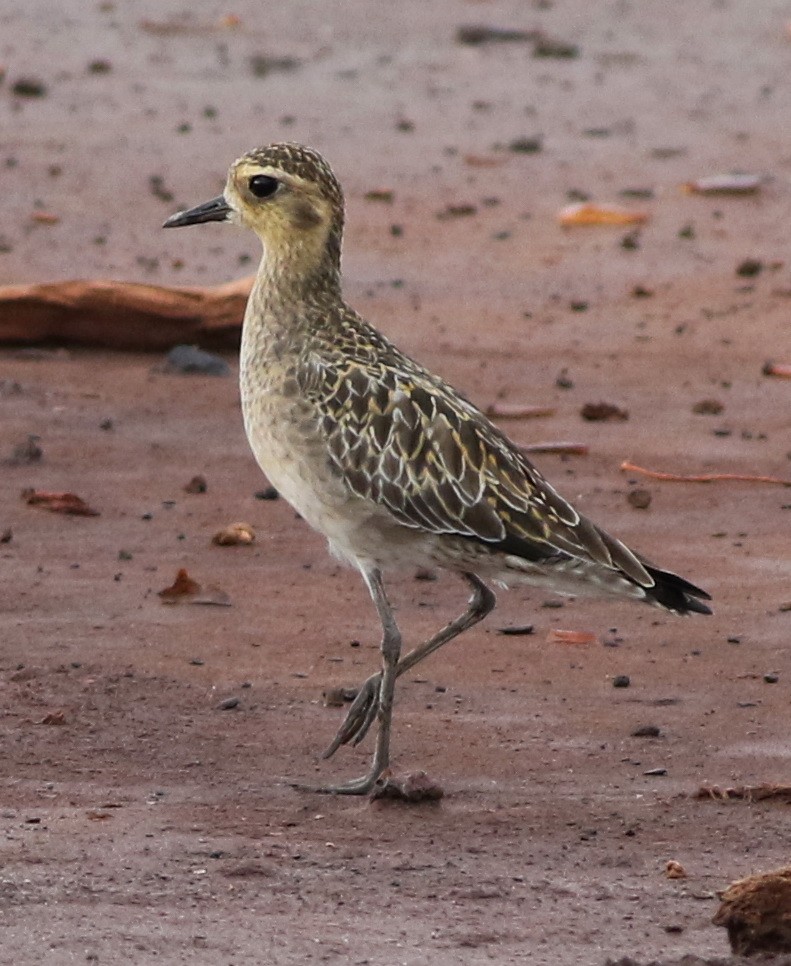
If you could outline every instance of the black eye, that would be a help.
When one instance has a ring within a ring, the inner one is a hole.
[[[278,188],[280,183],[276,178],[269,176],[260,174],[251,177],[249,181],[249,188],[252,194],[259,199],[263,199],[272,196]]]

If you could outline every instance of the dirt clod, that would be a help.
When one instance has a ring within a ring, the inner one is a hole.
[[[371,801],[387,801],[402,802],[410,804],[433,803],[439,802],[444,797],[444,790],[422,770],[407,775],[402,778],[388,776],[378,782],[371,794]]]
[[[584,420],[593,422],[612,421],[626,421],[629,417],[629,412],[614,404],[606,402],[599,402],[597,403],[587,403],[580,409],[580,415]]]

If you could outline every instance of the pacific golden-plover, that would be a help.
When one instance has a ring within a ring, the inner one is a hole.
[[[676,574],[658,568],[577,512],[483,413],[442,380],[403,354],[344,302],[341,289],[341,247],[344,218],[343,190],[319,152],[297,144],[279,143],[248,152],[231,166],[222,196],[168,218],[165,228],[225,220],[254,230],[263,244],[263,255],[244,315],[239,374],[244,424],[253,453],[269,480],[308,522],[327,537],[332,552],[361,571],[382,622],[382,670],[365,681],[324,757],[330,757],[343,743],[359,743],[378,716],[378,733],[370,771],[359,779],[320,790],[352,794],[367,794],[389,765],[392,710],[396,678],[483,618],[495,607],[495,597],[485,580],[501,585],[530,584],[565,594],[592,594],[641,600],[679,614],[710,613],[707,593]],[[401,658],[401,637],[381,576],[388,567],[441,567],[461,574],[473,590],[465,613]]]

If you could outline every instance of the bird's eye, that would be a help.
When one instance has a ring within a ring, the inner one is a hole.
[[[272,196],[278,188],[280,183],[276,178],[270,176],[258,174],[251,177],[249,181],[249,188],[252,194],[259,199],[263,199]]]

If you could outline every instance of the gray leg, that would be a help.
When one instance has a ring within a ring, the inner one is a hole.
[[[387,598],[380,572],[377,568],[362,572],[367,584],[381,621],[383,633],[381,645],[382,661],[382,671],[376,676],[379,681],[375,696],[366,710],[368,728],[376,716],[380,720],[374,754],[369,772],[363,777],[341,785],[317,789],[322,792],[338,794],[366,794],[372,790],[378,778],[389,766],[391,726],[395,685],[399,672],[399,659],[401,647],[401,635],[396,623],[391,606]]]
[[[412,650],[399,661],[395,669],[395,677],[399,677],[442,646],[480,621],[492,611],[496,602],[495,594],[474,573],[466,572],[461,575],[469,582],[473,589],[467,610],[458,618],[447,625],[426,642]],[[384,677],[380,672],[366,680],[360,689],[332,743],[323,755],[324,759],[331,757],[340,746],[347,743],[359,744],[367,733],[382,703],[381,695],[384,688]]]

